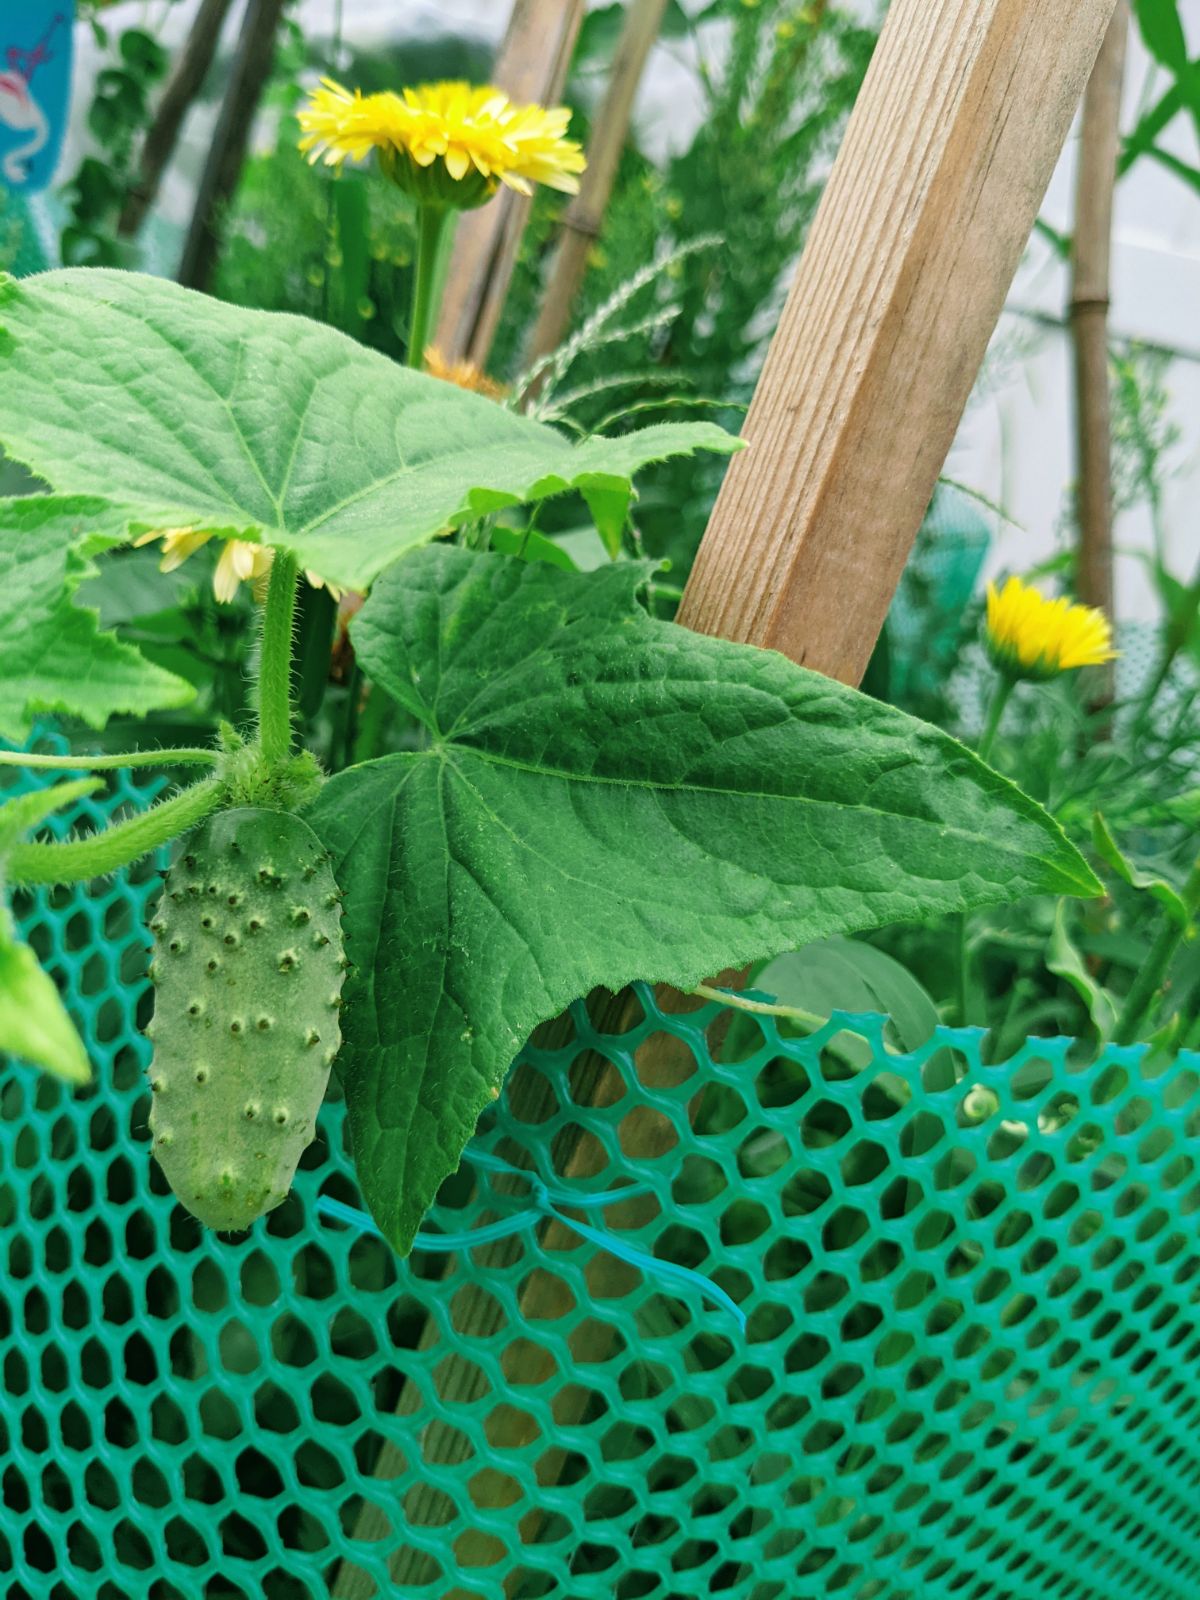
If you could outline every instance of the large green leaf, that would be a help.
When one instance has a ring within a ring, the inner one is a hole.
[[[0,344],[5,374],[0,390],[0,445],[57,489],[107,495],[133,509],[143,527],[182,526],[249,537],[294,550],[305,566],[336,582],[364,589],[398,555],[456,523],[572,488],[626,500],[632,475],[648,462],[701,448],[729,452],[738,442],[711,423],[670,424],[573,445],[555,430],[442,381],[400,367],[332,329],[295,317],[234,307],[149,277],[91,268],[0,283]]]
[[[379,583],[353,627],[360,663],[427,728],[426,749],[384,757],[331,779],[309,817],[334,854],[354,975],[347,985],[342,1063],[360,1180],[374,1214],[395,1245],[407,1250],[418,1222],[533,1026],[599,984],[614,989],[637,977],[689,988],[710,973],[843,931],[943,914],[1035,892],[1093,894],[1100,886],[1051,818],[963,747],[938,731],[770,653],[720,642],[650,618],[635,601],[645,569],[618,565],[586,576],[437,545],[404,560]]]
[[[129,516],[95,497],[38,495],[0,502],[0,735],[15,742],[24,738],[38,712],[61,712],[77,716],[94,728],[102,727],[111,715],[137,715],[186,703],[196,693],[190,684],[144,659],[134,647],[100,630],[97,611],[76,605],[72,597],[79,583],[95,570],[89,557],[126,537]]]

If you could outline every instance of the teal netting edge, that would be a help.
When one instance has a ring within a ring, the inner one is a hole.
[[[422,1251],[400,1264],[380,1241],[318,1220],[319,1198],[357,1203],[336,1101],[287,1203],[242,1240],[214,1238],[175,1207],[149,1161],[140,1015],[149,878],[30,897],[24,926],[69,985],[101,1075],[97,1089],[77,1097],[17,1066],[0,1079],[0,1353],[4,1374],[0,1566],[12,1571],[8,1596],[233,1600],[237,1596],[680,1597],[1120,1596],[1122,1600],[1182,1600],[1200,1585],[1195,1163],[1200,1057],[1147,1076],[1143,1047],[1112,1048],[1085,1071],[1067,1040],[1029,1041],[1009,1063],[984,1064],[978,1031],[942,1029],[920,1052],[891,1054],[881,1018],[836,1018],[811,1039],[784,1039],[766,1017],[754,1052],[733,1063],[714,1058],[708,1042],[722,1007],[669,1016],[640,988],[641,1021],[621,1037],[600,1033],[577,1005],[574,1040],[555,1051],[525,1050],[515,1072],[541,1080],[536,1123],[520,1120],[507,1093],[480,1131],[478,1151],[537,1170],[592,1202],[581,1213],[649,1253],[710,1277],[746,1312],[745,1337],[695,1295],[670,1291],[562,1222],[438,1259]],[[431,1227],[485,1227],[513,1203],[505,1175],[483,1165],[446,1185]],[[638,1051],[656,1035],[676,1042],[674,1077],[645,1082]],[[616,1069],[599,1106],[574,1103],[587,1053]],[[872,1064],[854,1073],[833,1046],[848,1021],[871,1040]],[[662,1153],[632,1165],[622,1151],[635,1124]],[[124,781],[113,799],[137,803],[138,786]]]

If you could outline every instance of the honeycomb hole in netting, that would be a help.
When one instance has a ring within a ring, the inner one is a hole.
[[[1197,1181],[1200,1057],[1152,1073],[1136,1047],[1084,1065],[1068,1040],[1029,1041],[1008,1063],[987,1065],[978,1033],[943,1029],[920,1051],[894,1054],[882,1018],[837,1019],[809,1039],[784,1038],[768,1017],[732,1049],[721,1006],[668,1015],[643,987],[629,1031],[605,1035],[576,1006],[571,1036],[554,1049],[527,1048],[472,1148],[605,1203],[566,1213],[575,1222],[720,1286],[746,1314],[746,1331],[697,1292],[616,1255],[560,1218],[486,1245],[400,1260],[376,1237],[321,1216],[320,1196],[358,1205],[340,1103],[331,1099],[290,1199],[245,1236],[211,1236],[175,1205],[149,1155],[144,916],[158,877],[149,871],[23,902],[24,930],[68,988],[98,1069],[96,1087],[77,1095],[17,1064],[0,1078],[0,1363],[0,1554],[9,1600],[284,1600],[409,1595],[448,1600],[736,1597],[741,1600],[1057,1597],[1188,1600],[1200,1589],[1200,1478]],[[531,1204],[527,1180],[469,1162],[445,1186],[428,1226],[454,1233],[487,1226]],[[145,793],[126,779],[100,807],[141,802]],[[869,1050],[837,1048],[847,1024],[865,1033]]]

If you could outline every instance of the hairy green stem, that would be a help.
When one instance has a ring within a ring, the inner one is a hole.
[[[259,737],[262,754],[268,769],[279,765],[290,755],[292,742],[292,658],[298,572],[296,558],[277,548],[272,563],[262,625],[262,641],[258,681]]]
[[[1189,915],[1185,923],[1169,915],[1164,921],[1125,999],[1112,1036],[1112,1042],[1123,1045],[1133,1043],[1161,993],[1169,966],[1187,936],[1200,908],[1200,858],[1192,868],[1181,894]]]
[[[0,765],[35,770],[70,771],[102,771],[144,766],[167,766],[191,764],[217,765],[221,754],[214,750],[195,747],[180,747],[141,752],[128,752],[106,755],[52,755],[13,751],[0,751]]]
[[[433,315],[438,259],[442,237],[450,212],[443,206],[423,204],[418,209],[418,238],[407,356],[408,366],[422,370]]]
[[[220,805],[225,792],[222,780],[212,776],[155,805],[142,813],[91,836],[52,843],[28,842],[15,847],[8,858],[8,876],[15,884],[54,884],[89,880],[119,870],[163,845],[205,818]]]

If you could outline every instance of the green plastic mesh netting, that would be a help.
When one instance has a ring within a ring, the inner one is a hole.
[[[592,1204],[531,1225],[531,1183],[470,1161],[446,1186],[429,1226],[459,1231],[527,1221],[509,1237],[401,1262],[372,1234],[320,1213],[318,1196],[358,1203],[336,1101],[285,1205],[241,1238],[208,1235],[170,1200],[148,1152],[143,912],[158,880],[148,875],[25,900],[26,933],[67,983],[98,1069],[97,1086],[78,1096],[14,1063],[0,1077],[0,1352],[5,1390],[0,1445],[0,1562],[7,1600],[309,1600],[426,1595],[441,1600],[638,1600],[968,1597],[972,1600],[1191,1600],[1200,1590],[1200,1445],[1196,1138],[1200,1057],[1150,1074],[1138,1049],[1112,1049],[1085,1070],[1065,1040],[1029,1041],[1008,1063],[985,1065],[978,1033],[943,1030],[921,1051],[893,1054],[881,1018],[854,1019],[872,1047],[857,1071],[835,1044],[842,1018],[808,1039],[784,1039],[766,1019],[748,1049],[716,1046],[721,1007],[667,1016],[644,989],[632,1030],[609,1037],[576,1007],[573,1036],[558,1049],[527,1049],[477,1145]],[[687,1284],[612,1255],[606,1237],[695,1271],[738,1303],[747,1327]],[[91,815],[146,796],[126,780]]]

